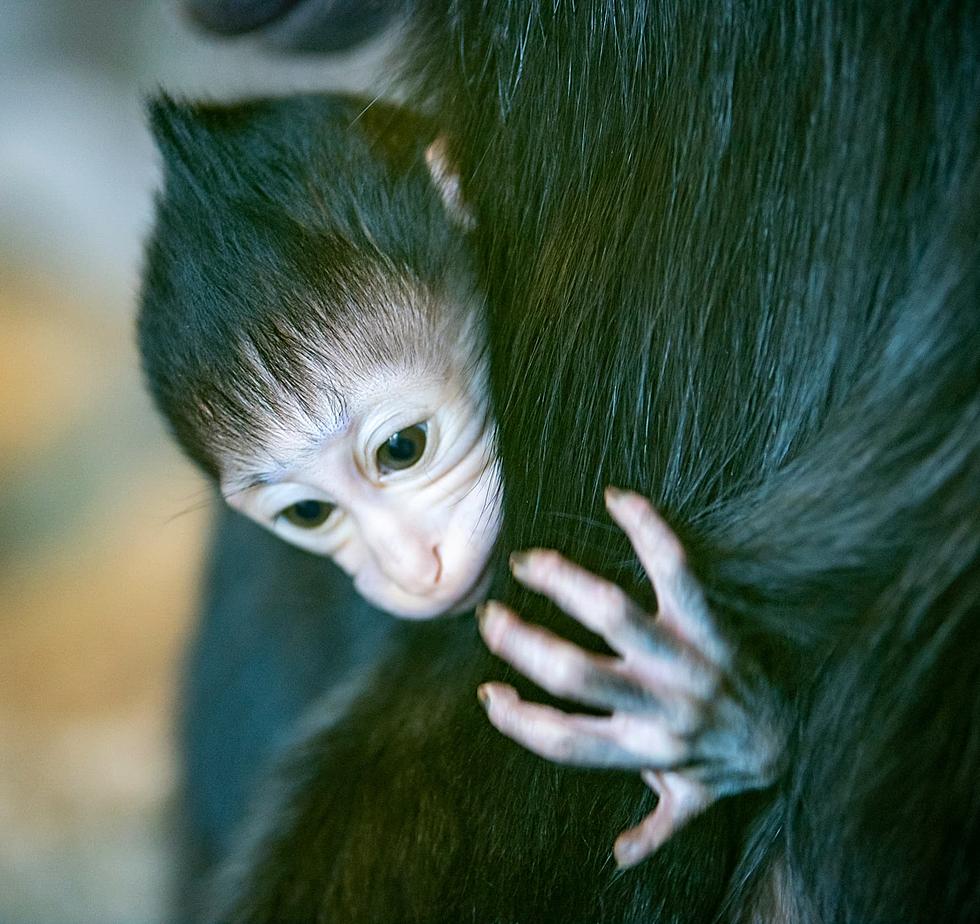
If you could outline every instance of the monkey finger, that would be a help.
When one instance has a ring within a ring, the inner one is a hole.
[[[613,712],[604,727],[607,738],[633,753],[644,756],[647,766],[674,766],[694,759],[693,749],[706,720],[706,711],[698,694],[717,682],[702,664],[688,663],[681,658],[631,665],[619,660],[584,651],[541,627],[528,624],[502,604],[490,600],[480,611],[480,630],[489,648],[551,694]]]
[[[658,604],[657,621],[689,645],[712,664],[725,665],[730,661],[729,647],[717,630],[699,585],[686,566],[686,555],[680,541],[648,500],[639,494],[610,487],[605,492],[607,509],[614,520],[626,533],[656,593]]]
[[[512,687],[499,683],[486,683],[479,688],[478,694],[490,721],[500,732],[539,756],[563,764],[600,768],[613,767],[628,769],[641,769],[649,764],[649,760],[612,742],[606,733],[608,720],[600,717],[567,714],[551,707],[523,701]]]
[[[586,651],[545,629],[524,622],[512,610],[494,601],[488,601],[478,612],[480,631],[489,649],[553,695],[607,710],[661,712],[662,706],[654,695],[622,674],[615,659]]]
[[[642,773],[643,780],[658,794],[658,806],[638,825],[620,834],[614,845],[614,856],[619,867],[626,868],[636,865],[651,855],[692,818],[706,809],[713,800],[709,790],[701,784],[693,781],[676,772],[647,770]]]
[[[664,648],[672,648],[672,641],[656,630],[654,619],[647,614],[619,587],[571,562],[555,550],[534,549],[512,555],[510,561],[514,577],[526,586],[546,596],[565,612],[590,630],[601,636],[613,649],[621,654],[632,652],[662,653]]]

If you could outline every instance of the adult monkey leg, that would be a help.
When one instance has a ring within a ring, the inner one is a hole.
[[[405,6],[400,0],[319,0],[305,3],[294,0],[183,0],[182,5],[190,19],[201,28],[223,36],[234,37],[249,34],[258,34],[275,47],[299,51],[344,52],[368,40],[381,31]]]

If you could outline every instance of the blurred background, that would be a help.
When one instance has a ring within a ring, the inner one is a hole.
[[[170,872],[168,825],[175,770],[171,729],[180,656],[192,622],[196,588],[212,502],[206,486],[172,448],[142,388],[133,340],[133,318],[142,238],[149,226],[158,163],[142,117],[142,97],[157,88],[215,98],[315,88],[381,90],[390,32],[351,52],[326,58],[280,57],[248,41],[206,39],[181,17],[174,1],[9,0],[0,5],[0,923],[61,924],[162,922]]]

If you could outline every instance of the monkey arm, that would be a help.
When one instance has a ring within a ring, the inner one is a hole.
[[[629,538],[657,594],[658,613],[648,615],[618,587],[582,569],[550,550],[537,550],[513,556],[512,567],[516,579],[539,592],[609,644],[615,653],[611,656],[588,652],[543,629],[526,623],[500,603],[489,602],[480,615],[481,632],[489,648],[553,695],[609,712],[604,716],[573,714],[522,700],[512,687],[498,683],[483,684],[479,692],[491,723],[506,735],[543,757],[567,764],[636,769],[658,796],[657,807],[637,826],[619,835],[614,852],[620,867],[635,865],[658,849],[679,828],[721,797],[773,784],[783,761],[786,723],[769,687],[755,684],[736,663],[735,651],[718,631],[676,536],[643,496],[611,490],[607,494],[607,509]]]

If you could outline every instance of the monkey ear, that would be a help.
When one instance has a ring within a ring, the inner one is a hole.
[[[450,220],[464,231],[468,232],[473,230],[477,224],[475,216],[462,196],[461,183],[459,172],[450,157],[448,139],[441,134],[426,148],[425,157],[431,176]]]

